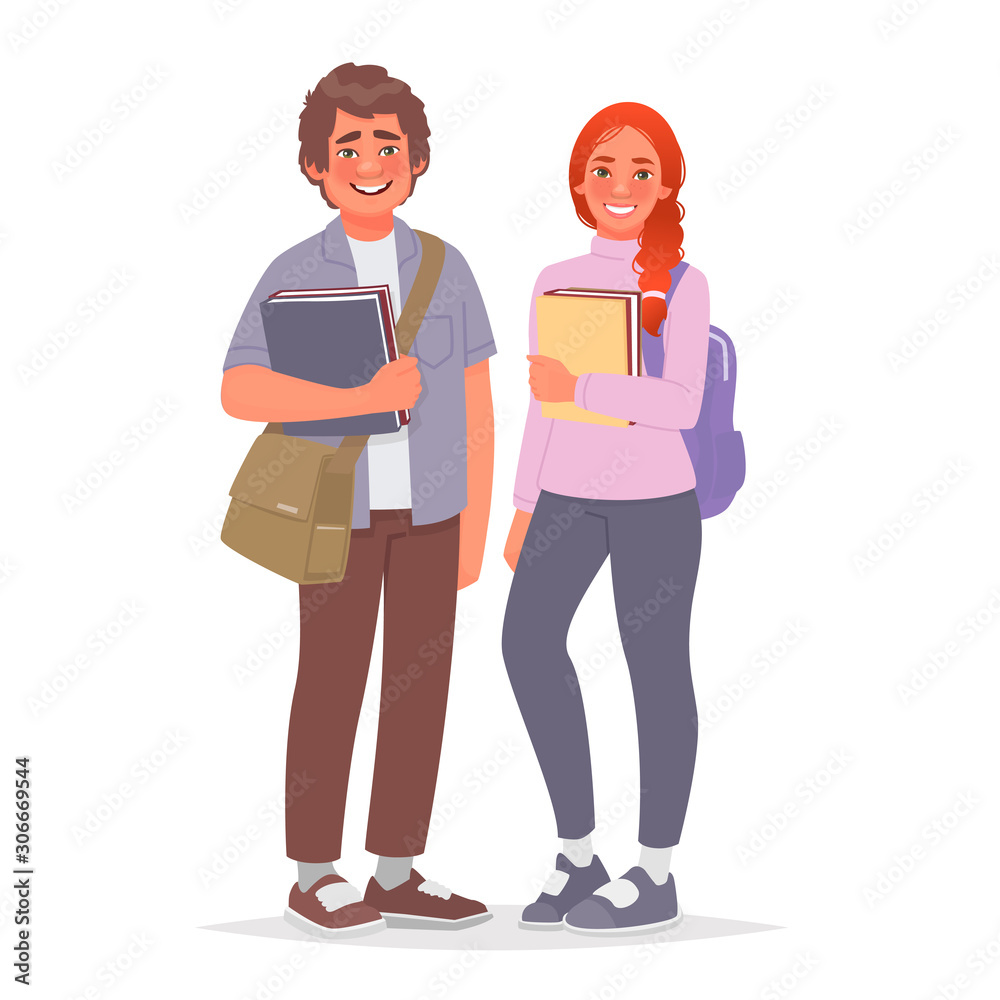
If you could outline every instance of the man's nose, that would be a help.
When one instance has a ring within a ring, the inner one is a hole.
[[[362,161],[358,166],[357,171],[359,176],[363,176],[367,178],[379,177],[384,173],[380,163],[376,157],[374,159]]]

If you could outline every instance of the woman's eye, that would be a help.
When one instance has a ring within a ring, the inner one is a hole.
[[[399,148],[391,145],[382,148],[379,155],[384,156],[391,156],[399,152]]]
[[[600,167],[593,170],[594,175],[600,178],[604,179],[610,177],[610,173],[606,168]]]
[[[338,151],[336,155],[343,158],[354,158],[358,156],[357,152],[350,148],[346,148]]]
[[[643,170],[638,170],[634,176],[638,180],[642,181],[650,179],[651,175],[649,171]]]

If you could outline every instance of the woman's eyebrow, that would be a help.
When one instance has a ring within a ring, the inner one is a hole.
[[[632,162],[637,164],[642,163],[652,164],[654,162],[647,158],[640,157],[638,158],[633,158]]]
[[[592,162],[614,162],[614,158],[609,156],[596,156],[592,158]]]

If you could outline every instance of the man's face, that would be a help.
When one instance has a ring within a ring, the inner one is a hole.
[[[402,132],[396,115],[375,114],[371,119],[355,117],[338,109],[332,134],[329,139],[329,168],[323,172],[308,164],[306,168],[311,178],[322,181],[327,198],[341,209],[355,215],[383,215],[401,205],[409,195],[413,177],[422,173],[426,166],[426,159],[411,169],[407,136]]]

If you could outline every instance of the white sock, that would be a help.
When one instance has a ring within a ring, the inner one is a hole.
[[[640,845],[640,856],[638,864],[647,872],[654,883],[661,885],[666,882],[670,872],[670,864],[673,847],[661,848],[651,848]]]
[[[586,867],[590,865],[594,856],[593,847],[589,833],[586,837],[575,840],[563,839],[562,853],[577,867]]]

